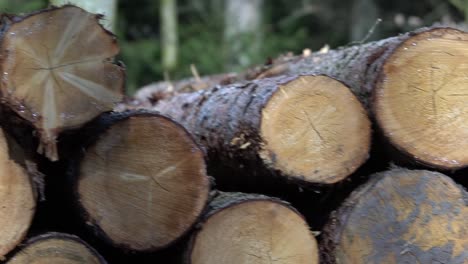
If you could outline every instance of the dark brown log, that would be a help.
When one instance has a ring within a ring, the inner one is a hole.
[[[123,68],[113,63],[112,59],[119,51],[113,34],[105,30],[99,23],[101,16],[88,13],[77,7],[69,5],[63,7],[46,9],[20,17],[2,15],[0,59],[1,79],[0,88],[2,101],[19,115],[33,125],[39,133],[40,142],[38,150],[52,160],[57,160],[56,137],[63,130],[79,127],[101,113],[112,109],[123,97],[124,72]]]
[[[7,263],[12,264],[27,264],[34,263],[61,264],[65,263],[70,264],[105,264],[106,262],[93,248],[76,236],[68,234],[51,232],[31,238],[26,243]]]
[[[186,127],[196,138],[199,144],[207,148],[209,161],[213,164],[240,171],[238,179],[231,180],[248,184],[255,182],[255,175],[271,177],[273,175],[304,185],[332,184],[342,180],[351,174],[367,159],[370,145],[370,123],[363,107],[348,89],[341,83],[326,76],[288,76],[212,88],[193,93],[179,94],[157,103],[153,109],[171,117]],[[223,172],[216,175],[218,182],[223,182]],[[260,184],[268,185],[268,181]]]
[[[282,263],[286,264],[319,263],[319,254],[316,241],[305,220],[297,211],[288,204],[276,198],[253,194],[235,193],[219,193],[211,203],[199,227],[200,228],[193,236],[187,249],[186,262],[192,264],[214,264],[223,263],[227,264],[250,263]]]
[[[468,260],[468,194],[462,187],[457,185],[448,177],[440,173],[422,170],[410,170],[397,168],[389,171],[373,175],[368,183],[352,193],[345,203],[333,215],[323,232],[322,256],[326,263],[464,263]]]
[[[36,195],[33,182],[33,178],[29,175],[28,166],[30,170],[34,169],[34,164],[30,161],[25,159],[25,156],[21,148],[10,138],[3,132],[3,128],[0,127],[0,258],[3,259],[5,255],[17,246],[24,238],[31,224],[34,214],[36,206]]]
[[[84,146],[86,150],[78,163],[74,162],[70,165],[76,199],[85,217],[86,223],[94,228],[101,237],[115,246],[136,251],[152,251],[166,247],[174,242],[191,229],[207,203],[210,190],[210,181],[206,174],[205,163],[203,153],[184,128],[173,121],[158,114],[146,112],[124,112],[103,115],[81,130],[82,136],[88,139]]]
[[[460,139],[468,138],[468,130],[465,125],[468,120],[468,108],[466,107],[468,80],[465,75],[468,65],[463,63],[468,57],[468,33],[449,28],[424,28],[419,30],[379,41],[308,55],[284,57],[272,64],[249,71],[248,77],[261,78],[274,76],[279,74],[320,73],[328,75],[345,82],[364,103],[370,107],[377,122],[384,135],[396,149],[403,153],[406,158],[433,168],[452,170],[460,169],[468,166],[468,141]]]

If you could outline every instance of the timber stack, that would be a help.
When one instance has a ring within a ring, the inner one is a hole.
[[[468,195],[464,168],[468,167],[468,128],[468,80],[464,73],[468,68],[468,33],[449,28],[426,28],[384,40],[323,52],[283,57],[240,74],[223,74],[147,86],[124,103],[125,68],[113,58],[120,52],[115,36],[100,25],[101,17],[70,4],[21,16],[5,15],[1,17],[0,60],[1,76],[0,171],[0,257],[7,263],[190,263],[194,264],[247,263],[464,263],[468,262]],[[373,157],[376,149],[386,151],[387,156]],[[385,161],[385,171],[374,163],[378,159]],[[409,168],[396,167],[392,162]],[[314,210],[318,205],[326,210]]]

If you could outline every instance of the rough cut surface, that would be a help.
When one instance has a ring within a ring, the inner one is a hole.
[[[125,112],[106,115],[90,124],[89,134],[93,135],[79,164],[72,164],[76,197],[83,211],[86,222],[96,230],[98,234],[113,245],[123,248],[139,251],[150,251],[163,248],[173,243],[189,230],[201,214],[208,200],[210,184],[206,171],[203,153],[186,130],[171,120],[158,114],[145,112]]]
[[[88,13],[80,8],[68,5],[63,7],[47,9],[22,17],[3,16],[0,55],[0,65],[1,79],[0,88],[3,101],[23,118],[32,123],[39,133],[41,143],[38,150],[52,160],[57,160],[56,138],[59,133],[64,130],[78,127],[105,111],[113,110],[114,104],[123,98],[124,72],[123,68],[113,63],[112,59],[119,51],[114,35],[103,28],[99,23],[100,16]]]
[[[105,264],[106,262],[96,251],[77,236],[61,233],[51,232],[31,238],[26,243],[7,263],[12,264]]]
[[[386,172],[373,175],[369,182],[353,193],[334,215],[326,227],[323,235],[322,254],[326,263],[465,263],[468,259],[468,194],[462,187],[457,185],[448,177],[440,173],[420,170],[393,169]]]
[[[211,202],[209,208],[200,225],[200,230],[195,233],[188,248],[186,262],[192,264],[208,264],[223,263],[227,264],[248,263],[260,264],[275,263],[288,264],[319,263],[319,255],[316,241],[305,221],[299,213],[288,204],[278,199],[256,194],[232,193],[221,193]]]
[[[30,226],[35,212],[36,204],[36,199],[32,180],[25,167],[26,163],[21,149],[13,141],[6,137],[0,126],[0,257],[4,257],[9,252],[17,246],[24,238]]]

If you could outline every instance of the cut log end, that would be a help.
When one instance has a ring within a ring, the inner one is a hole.
[[[319,263],[317,243],[304,219],[294,210],[282,203],[264,197],[262,198],[249,198],[239,202],[229,203],[220,208],[203,223],[202,228],[193,239],[189,254],[189,264],[214,264],[223,263],[227,264],[250,263],[261,264],[265,263],[300,264],[305,263],[310,264]]]
[[[374,109],[377,119],[385,134],[396,147],[414,157],[419,161],[433,167],[445,169],[457,169],[468,166],[468,140],[462,140],[468,138],[468,109],[466,105],[468,98],[468,79],[466,75],[468,66],[465,62],[468,58],[468,34],[457,30],[446,28],[429,30],[411,37],[400,45],[387,60],[384,65],[376,91]]]
[[[30,177],[25,169],[23,164],[17,163],[25,161],[16,161],[18,157],[24,158],[23,153],[13,153],[21,150],[11,146],[0,127],[0,216],[0,256],[3,256],[16,247],[23,239],[29,228],[35,211],[36,201],[32,183]]]
[[[189,230],[201,213],[207,201],[210,188],[202,152],[183,128],[172,121],[162,116],[150,115],[134,115],[113,124],[87,151],[81,163],[77,186],[77,192],[81,205],[89,219],[89,223],[99,229],[110,242],[124,248],[140,251],[149,251],[165,247],[176,240]]]
[[[262,112],[261,135],[265,142],[261,156],[270,166],[283,172],[287,175],[298,175],[308,182],[323,184],[329,184],[337,182],[348,176],[367,160],[370,147],[370,123],[365,110],[358,100],[346,86],[331,78],[324,76],[301,76],[296,79],[283,85],[275,92]]]
[[[464,263],[468,258],[468,230],[467,226],[468,210],[466,198],[467,194],[462,187],[458,186],[449,178],[439,173],[427,171],[413,171],[401,169],[396,169],[374,176],[365,186],[354,192],[351,196],[339,210],[324,232],[324,256],[328,263]]]
[[[58,160],[55,142],[58,133],[65,129],[78,127],[103,112],[112,110],[113,106],[122,99],[124,79],[123,69],[111,61],[119,50],[114,37],[100,25],[98,17],[74,6],[67,6],[60,8],[53,8],[38,12],[28,16],[10,21],[3,33],[0,52],[1,82],[1,89],[3,98],[19,115],[33,124],[38,130],[40,134],[41,146],[37,149],[53,160]]]
[[[7,263],[12,264],[28,264],[32,263],[39,264],[45,263],[50,264],[60,264],[64,263],[71,264],[81,264],[85,263],[92,264],[106,264],[105,260],[92,248],[76,236],[59,233],[49,233],[47,234],[38,236],[29,240],[26,245],[11,258]]]

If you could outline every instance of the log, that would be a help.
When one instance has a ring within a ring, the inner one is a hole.
[[[22,150],[8,135],[3,132],[3,128],[0,127],[0,258],[3,259],[5,255],[16,247],[24,238],[31,224],[35,212],[36,204],[36,195],[32,178],[29,173],[27,167],[34,164],[30,161],[25,159],[25,156]]]
[[[103,264],[107,263],[102,256],[100,256],[98,252],[77,236],[63,233],[50,232],[48,233],[36,236],[28,240],[24,246],[6,263],[11,264],[23,264],[36,263],[59,264],[65,263],[70,264],[81,264],[85,263],[90,264]]]
[[[468,138],[468,132],[464,124],[468,121],[466,104],[468,81],[464,73],[468,68],[463,62],[468,55],[467,48],[468,33],[449,28],[424,28],[413,32],[375,42],[322,52],[313,53],[309,55],[282,57],[275,63],[249,71],[245,76],[252,78],[261,78],[275,76],[279,74],[322,73],[343,81],[349,86],[365,105],[369,106],[384,136],[404,158],[429,167],[444,170],[457,170],[468,166],[468,141],[459,139]]]
[[[227,264],[248,263],[288,263],[292,264],[319,263],[319,254],[316,240],[303,217],[287,203],[275,198],[255,194],[233,193],[220,193],[211,203],[201,223],[199,229],[193,236],[189,243],[186,254],[186,263],[193,264],[214,264],[223,263]]]
[[[370,181],[354,192],[334,214],[323,231],[322,255],[326,263],[465,263],[468,258],[468,194],[463,188],[454,183],[452,179],[440,173],[422,170],[411,170],[396,168],[391,170],[371,176]]]
[[[153,251],[167,247],[188,232],[201,214],[208,200],[210,189],[210,181],[206,174],[204,156],[202,151],[183,127],[171,120],[155,113],[127,111],[129,112],[106,114],[95,120],[80,131],[83,137],[89,139],[81,146],[86,149],[82,157],[72,158],[70,165],[70,172],[76,200],[88,225],[104,240],[114,246],[133,251]]]
[[[158,102],[152,109],[174,118],[195,135],[198,143],[207,149],[208,157],[211,164],[223,166],[228,170],[240,170],[239,179],[223,179],[224,173],[216,173],[217,183],[232,180],[248,184],[256,182],[255,175],[260,179],[274,175],[281,179],[294,182],[304,186],[336,183],[344,179],[356,170],[368,157],[370,145],[370,123],[363,107],[348,89],[341,83],[326,76],[288,76],[272,79],[264,79],[241,84],[236,84],[208,89],[192,93],[183,93]],[[263,180],[257,180],[264,185]],[[242,178],[241,174],[248,178]]]
[[[62,131],[81,126],[103,112],[112,110],[115,104],[123,98],[124,68],[113,63],[112,59],[119,51],[114,35],[102,27],[99,22],[102,16],[91,14],[77,7],[68,5],[59,8],[54,7],[23,16],[4,15],[1,19],[0,64],[2,71],[0,89],[2,101],[19,115],[34,126],[38,132],[40,140],[38,151],[52,160],[57,160],[56,137]]]
[[[225,85],[233,83],[237,80],[237,74],[231,73],[227,73],[225,74],[221,74],[198,77],[189,78],[171,82],[169,81],[164,81],[152,83],[142,87],[138,90],[134,96],[135,102],[135,106],[143,105],[148,106],[155,104],[160,100],[173,96],[178,93],[188,93],[210,88],[217,85]]]

